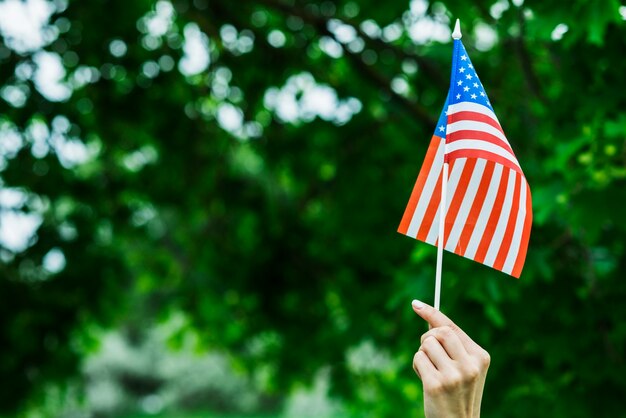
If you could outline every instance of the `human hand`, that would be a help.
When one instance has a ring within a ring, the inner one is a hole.
[[[431,329],[421,336],[421,345],[413,360],[413,367],[415,371],[422,380],[424,392],[424,405],[426,418],[476,418],[480,416],[480,406],[487,372],[490,362],[490,355],[477,344],[462,330],[441,312],[430,306],[414,299],[412,306],[415,312],[430,324]]]

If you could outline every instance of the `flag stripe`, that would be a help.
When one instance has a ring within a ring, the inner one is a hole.
[[[448,216],[449,210],[452,200],[453,200],[464,170],[466,159],[458,159],[449,167],[449,175],[446,194],[445,222],[448,222]],[[440,220],[440,214],[438,209],[434,222],[429,232],[426,242],[432,243],[437,246]]]
[[[448,123],[460,122],[461,121],[468,120],[485,123],[490,125],[494,128],[501,132],[504,137],[505,135],[498,121],[494,119],[487,115],[478,112],[466,111],[461,111],[456,113],[448,114]]]
[[[502,266],[501,270],[509,274],[511,274],[515,261],[520,250],[522,233],[524,228],[524,221],[526,217],[526,194],[527,188],[525,179],[522,176],[519,189],[520,189],[519,202],[517,209],[517,216],[515,220],[515,228],[512,237],[511,245],[504,263]]]
[[[475,223],[469,217],[473,204],[482,205],[482,201],[479,202],[480,196],[479,191],[481,184],[481,180],[487,174],[485,170],[488,161],[482,159],[470,159],[468,162],[474,161],[471,174],[471,178],[468,184],[457,213],[452,222],[452,227],[446,239],[445,245],[445,249],[462,255],[466,247],[458,245],[463,232],[469,230],[470,235]],[[486,192],[486,187],[482,196],[483,200]],[[460,197],[457,201],[461,201]],[[468,234],[467,239],[470,239]],[[491,167],[493,170],[493,163]]]
[[[509,161],[519,169],[516,158],[509,152],[501,147],[495,145],[484,141],[472,140],[466,139],[468,140],[461,140],[455,141],[446,145],[446,153],[451,154],[457,151],[461,151],[461,155],[463,155],[465,150],[469,152],[483,151],[487,153],[494,154]],[[487,154],[486,156],[482,158],[487,158]]]
[[[476,192],[476,196],[471,204],[471,208],[467,217],[467,221],[459,240],[457,247],[459,254],[469,258],[473,257],[475,251],[470,254],[468,251],[468,246],[474,230],[477,225],[479,225],[479,217],[482,212],[483,205],[488,195],[488,191],[492,182],[494,171],[496,164],[488,160],[485,165],[484,174],[480,180],[480,183]]]
[[[500,215],[494,235],[485,259],[485,264],[501,270],[501,266],[496,268],[497,261],[501,251],[507,252],[510,246],[512,231],[508,231],[510,226],[515,227],[511,220],[516,218],[517,211],[516,207],[516,198],[519,199],[519,176],[515,172],[511,172],[508,183],[506,193],[503,209]],[[503,259],[501,264],[503,264]]]
[[[455,193],[448,197],[450,204],[446,212],[444,231],[444,247],[447,245],[451,232],[454,231],[454,225],[465,196],[468,191],[468,186],[475,170],[477,159],[470,159],[468,160],[454,160],[464,162],[463,172],[462,173]]]
[[[532,200],[528,183],[526,183],[526,214],[522,236],[520,246],[520,250],[517,257],[514,267],[511,273],[513,277],[519,278],[524,264],[527,252],[528,245],[533,216],[532,213]]]
[[[462,131],[458,131],[447,136],[447,143],[450,143],[461,140],[481,140],[492,144],[501,147],[509,153],[514,156],[513,151],[510,146],[499,138],[486,132],[474,130],[466,130]]]
[[[441,199],[441,186],[442,188],[441,180],[443,175],[442,170],[439,170],[438,176],[431,195],[433,198],[425,198],[426,208],[421,219],[421,223],[417,232],[416,238],[425,242],[439,208],[439,204]],[[420,201],[419,207],[422,202]]]
[[[521,170],[519,166],[514,164],[508,159],[496,154],[487,151],[481,150],[476,150],[462,149],[464,150],[455,151],[451,152],[446,155],[447,160],[451,161],[458,158],[481,158],[489,160],[504,166],[521,174]]]
[[[496,164],[488,189],[485,199],[480,211],[476,225],[469,240],[466,253],[464,254],[467,258],[476,259],[476,255],[482,238],[488,225],[491,211],[498,196],[499,188],[502,178],[503,172],[508,172],[508,170],[503,170],[503,165]]]
[[[485,106],[477,103],[465,102],[459,102],[461,103],[451,104],[448,107],[448,116],[461,112],[473,112],[482,114],[487,116],[499,123],[498,119],[494,112]]]
[[[507,192],[510,176],[514,173],[513,171],[504,169],[501,178],[495,201],[492,207],[485,209],[490,210],[490,213],[485,230],[482,236],[474,259],[479,262],[485,264],[485,257],[486,257],[497,227],[499,219],[504,207],[507,196]]]
[[[442,138],[436,136],[432,136],[423,164],[412,192],[407,206],[398,229],[399,233],[407,234],[411,222],[414,218],[414,214],[419,200],[422,195],[425,186],[435,159],[440,147],[443,151],[442,142]]]
[[[428,173],[426,182],[424,186],[423,192],[419,199],[408,230],[408,235],[416,238],[431,198],[439,181],[439,177],[443,163],[444,147],[444,139],[434,136],[433,140],[437,145],[435,157],[430,167],[426,172]]]
[[[500,129],[495,128],[491,125],[483,122],[479,122],[472,120],[464,120],[450,123],[451,116],[448,116],[448,124],[446,132],[447,137],[449,140],[450,135],[458,132],[469,131],[479,131],[487,133],[494,136],[498,138],[503,142],[510,147],[509,143],[505,136]]]

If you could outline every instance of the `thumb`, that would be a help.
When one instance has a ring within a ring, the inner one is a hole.
[[[429,324],[431,328],[446,326],[450,327],[461,339],[465,347],[470,350],[476,345],[471,338],[450,319],[443,313],[431,306],[418,300],[412,300],[412,306],[414,311]]]
[[[413,310],[428,323],[431,327],[448,326],[452,326],[455,324],[449,318],[438,310],[433,307],[422,302],[417,300],[413,300],[412,303]]]

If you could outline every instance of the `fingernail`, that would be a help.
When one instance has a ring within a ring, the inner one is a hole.
[[[424,303],[418,300],[413,300],[412,303],[413,308],[417,310],[421,309],[425,306]]]

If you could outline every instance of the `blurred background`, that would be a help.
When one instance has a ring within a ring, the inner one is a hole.
[[[479,0],[469,1],[385,0],[133,0],[3,0],[0,9],[0,417],[286,417],[422,417],[422,388],[410,365],[426,327],[409,308],[412,298],[433,301],[435,248],[395,233],[447,93],[452,49],[449,30],[454,18],[462,19],[463,39],[532,188],[535,218],[525,270],[520,281],[452,254],[444,257],[442,309],[492,354],[483,408],[484,417],[624,417],[626,341],[626,215],[626,6],[617,0]]]

